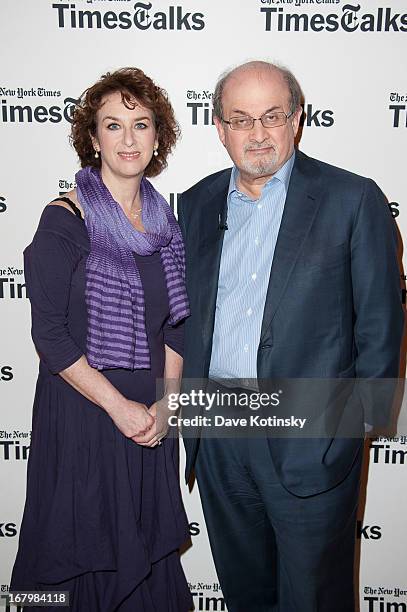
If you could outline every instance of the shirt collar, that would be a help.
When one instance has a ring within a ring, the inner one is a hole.
[[[264,186],[262,190],[270,188],[271,182],[275,179],[283,183],[286,193],[288,190],[288,188],[292,170],[294,164],[295,158],[295,149],[291,156],[284,164],[267,182]],[[228,197],[234,192],[238,194],[242,193],[238,189],[236,184],[239,171],[236,166],[233,166],[230,179],[228,193]]]

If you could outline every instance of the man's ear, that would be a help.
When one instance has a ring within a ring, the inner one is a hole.
[[[294,136],[294,138],[297,134],[299,128],[301,116],[303,112],[303,110],[302,106],[299,106],[298,108],[290,118],[292,125]]]
[[[226,146],[225,143],[225,124],[216,116],[214,116],[214,121],[218,134],[219,137],[223,145]]]

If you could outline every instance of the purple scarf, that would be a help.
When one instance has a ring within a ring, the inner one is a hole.
[[[145,309],[144,294],[140,275],[133,254],[150,255],[156,251],[160,252],[168,292],[170,315],[168,322],[173,325],[190,315],[185,286],[185,258],[183,241],[179,227],[169,205],[144,177],[141,182],[142,218],[146,233],[139,232],[133,228],[119,204],[115,201],[102,180],[99,170],[87,166],[76,174],[78,198],[85,212],[85,221],[89,236],[91,249],[86,264],[86,299],[88,314],[87,357],[91,366],[98,369],[113,368],[139,369],[150,367],[150,357],[145,324]]]

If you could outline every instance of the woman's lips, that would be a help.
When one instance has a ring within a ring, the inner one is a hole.
[[[120,158],[126,161],[133,161],[136,159],[140,156],[140,152],[130,152],[132,153],[126,152],[120,152],[117,154],[121,157]]]

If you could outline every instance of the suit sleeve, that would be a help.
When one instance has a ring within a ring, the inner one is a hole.
[[[401,298],[401,285],[397,251],[398,247],[397,230],[384,196],[376,184],[372,180],[367,180],[355,221],[351,244],[352,281],[355,317],[354,333],[357,352],[356,373],[359,378],[384,377],[397,378],[399,371],[400,348],[404,319]]]
[[[356,349],[356,370],[358,395],[363,408],[365,422],[376,431],[391,426],[394,421],[394,397],[397,392],[399,369],[400,349],[404,324],[404,317],[401,300],[401,287],[398,260],[398,241],[397,230],[383,194],[373,181],[367,179],[354,227],[351,243],[351,257],[355,323],[354,330]]]

